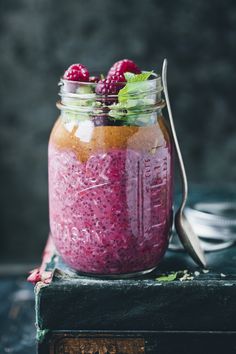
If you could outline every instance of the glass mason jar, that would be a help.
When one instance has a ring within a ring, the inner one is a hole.
[[[161,96],[162,90],[161,78],[154,73],[148,81],[131,83],[117,95],[100,96],[95,93],[96,83],[75,82],[62,79],[60,83],[60,102],[56,103],[61,113],[52,130],[49,143],[49,202],[51,234],[58,252],[66,263],[79,272],[93,275],[122,276],[147,273],[155,268],[162,258],[167,248],[172,224],[172,193],[173,171],[172,144],[169,132],[162,113],[165,103]]]

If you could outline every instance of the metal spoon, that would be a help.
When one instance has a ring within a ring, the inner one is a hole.
[[[167,106],[171,130],[172,135],[177,156],[180,170],[182,185],[182,201],[180,206],[175,215],[175,227],[179,237],[184,247],[189,254],[196,263],[202,267],[206,267],[206,263],[203,251],[201,247],[200,242],[198,236],[194,232],[190,224],[185,216],[184,211],[188,195],[188,183],[183,160],[177,137],[174,124],[169,98],[167,86],[167,59],[164,59],[162,71],[162,80],[164,93]]]

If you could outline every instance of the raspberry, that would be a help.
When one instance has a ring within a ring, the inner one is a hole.
[[[122,83],[124,82],[125,84],[126,80],[124,74],[121,74],[117,72],[118,73],[113,74],[115,75],[110,75],[106,77],[110,79],[111,79],[117,82]]]
[[[129,72],[136,74],[140,74],[141,72],[141,71],[135,63],[131,60],[127,59],[123,59],[115,63],[110,69],[107,76],[108,78],[112,76],[115,77],[119,77],[117,76],[123,77],[123,80],[121,81],[126,81],[124,77],[124,73]]]
[[[103,79],[99,81],[96,87],[96,93],[99,95],[113,95],[117,94],[120,89],[121,89],[123,85],[119,83],[118,84],[117,77],[111,76],[109,78]]]
[[[83,65],[78,63],[79,64],[72,64],[65,72],[63,78],[72,81],[81,81],[85,82],[89,81],[89,72],[87,68]]]

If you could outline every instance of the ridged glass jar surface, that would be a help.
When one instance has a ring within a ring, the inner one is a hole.
[[[172,193],[173,173],[172,142],[162,112],[164,102],[161,98],[161,81],[159,76],[153,75],[140,90],[137,82],[127,100],[120,102],[119,96],[99,96],[94,93],[96,84],[72,82],[61,79],[60,101],[57,105],[61,113],[52,130],[49,143],[49,202],[51,234],[58,252],[66,263],[78,271],[87,274],[113,276],[125,276],[136,273],[144,273],[155,268],[162,258],[167,248],[172,222]]]

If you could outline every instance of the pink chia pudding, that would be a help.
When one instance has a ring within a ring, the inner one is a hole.
[[[72,267],[82,272],[102,274],[118,274],[136,272],[155,267],[161,259],[166,249],[168,242],[168,236],[171,224],[171,214],[172,203],[170,186],[171,172],[170,150],[168,146],[159,147],[155,154],[145,154],[130,150],[114,150],[104,153],[98,153],[91,156],[86,163],[81,163],[74,152],[68,150],[60,151],[52,143],[49,148],[50,225],[55,244],[63,259]]]

